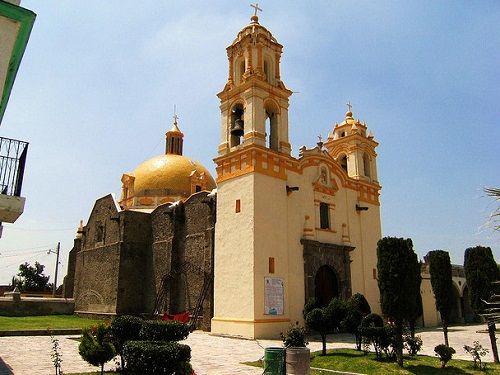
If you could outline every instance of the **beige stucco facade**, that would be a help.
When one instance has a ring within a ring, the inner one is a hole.
[[[476,317],[470,305],[466,281],[464,270],[462,266],[456,265],[452,265],[453,296],[455,303],[450,314],[450,323],[469,323],[475,320]],[[431,280],[428,263],[423,263],[421,270],[422,281],[421,284],[421,290],[423,314],[420,320],[420,324],[425,327],[433,327],[441,325],[441,317],[436,307],[435,297],[432,289]]]
[[[219,96],[221,103],[221,135],[217,159],[217,218],[215,234],[214,289],[214,314],[211,332],[255,338],[277,337],[291,323],[303,323],[302,311],[307,298],[347,297],[356,292],[364,294],[375,312],[380,312],[379,295],[376,277],[376,245],[381,236],[379,201],[380,186],[377,179],[375,143],[365,124],[354,118],[349,109],[343,121],[332,129],[326,142],[320,142],[312,148],[300,147],[298,157],[292,157],[288,135],[288,99],[292,92],[286,88],[280,76],[280,60],[282,47],[267,29],[259,24],[255,15],[250,25],[242,29],[233,43],[227,48],[229,63],[228,81]]]

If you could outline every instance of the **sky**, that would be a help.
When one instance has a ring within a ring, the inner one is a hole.
[[[286,86],[295,92],[290,99],[289,118],[290,140],[296,157],[300,146],[314,147],[320,134],[325,138],[336,123],[343,120],[349,100],[355,117],[365,121],[379,143],[377,163],[381,192],[382,235],[411,238],[420,258],[432,249],[449,250],[453,264],[463,264],[464,249],[478,245],[491,246],[496,260],[500,262],[500,232],[495,232],[488,216],[498,205],[482,191],[485,186],[500,186],[500,1],[473,2],[464,0],[440,1],[260,1],[259,21],[284,45],[280,75]],[[38,261],[46,266],[46,272],[54,281],[55,255],[46,253],[61,243],[60,275],[66,274],[68,256],[80,220],[86,222],[96,199],[114,191],[119,198],[122,174],[164,151],[164,133],[171,127],[174,103],[184,137],[184,154],[198,160],[216,176],[213,162],[219,141],[220,114],[217,93],[223,89],[228,73],[226,48],[248,22],[253,10],[247,1],[60,0],[56,1],[24,0],[20,4],[38,14],[0,129],[0,135],[30,142],[22,195],[26,197],[25,213],[13,224],[5,224],[0,244],[0,284],[8,284],[21,263]]]

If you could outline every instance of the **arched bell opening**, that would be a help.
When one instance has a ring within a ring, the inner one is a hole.
[[[347,174],[348,172],[348,166],[347,155],[343,154],[341,155],[340,155],[338,159],[341,167]]]
[[[339,289],[338,278],[335,272],[331,267],[327,265],[322,265],[318,270],[315,277],[315,298],[319,306],[323,307],[327,305],[334,298],[339,298]]]
[[[265,110],[266,118],[265,122],[266,142],[266,147],[279,152],[279,115],[277,106],[273,103],[269,102],[265,106]]]
[[[233,106],[231,110],[230,136],[231,140],[231,147],[233,147],[241,144],[244,133],[244,122],[243,118],[244,112],[243,104],[239,103]]]

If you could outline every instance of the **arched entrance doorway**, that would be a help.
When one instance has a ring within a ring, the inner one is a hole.
[[[321,306],[325,306],[329,303],[332,298],[339,297],[339,290],[338,279],[335,272],[331,267],[327,265],[322,265],[318,270],[315,277],[315,296],[317,303]]]

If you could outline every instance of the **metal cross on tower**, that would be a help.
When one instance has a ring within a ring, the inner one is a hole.
[[[348,110],[350,113],[352,109],[352,105],[350,101],[347,103],[346,104],[348,108]]]
[[[254,4],[250,4],[250,6],[254,8],[254,16],[257,16],[257,11],[262,11],[260,12],[264,11],[262,9],[258,7],[258,3]]]
[[[174,103],[174,116],[173,114],[174,123],[177,124],[177,120],[180,118],[177,116],[176,110],[176,106]]]

